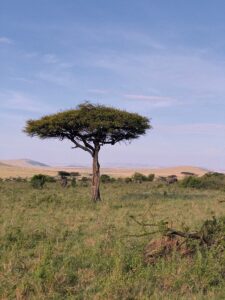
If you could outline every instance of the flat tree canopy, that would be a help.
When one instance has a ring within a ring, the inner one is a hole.
[[[130,141],[137,138],[142,135],[145,134],[146,130],[151,128],[149,119],[136,113],[132,113],[114,108],[101,105],[97,105],[86,102],[79,105],[77,108],[42,117],[38,120],[28,120],[24,130],[28,135],[32,137],[36,136],[42,139],[52,138],[56,138],[61,140],[68,139],[74,144],[74,148],[80,148],[90,153],[93,158],[93,177],[92,184],[93,190],[92,197],[95,201],[100,199],[99,185],[100,167],[98,160],[98,154],[102,146],[108,144],[113,145],[122,141]],[[95,190],[95,195],[93,194]]]

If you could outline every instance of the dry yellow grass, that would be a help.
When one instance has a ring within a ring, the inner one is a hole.
[[[151,173],[155,174],[157,176],[163,176],[176,175],[180,177],[184,176],[180,172],[190,172],[194,173],[199,176],[204,175],[208,170],[191,166],[181,166],[179,167],[161,168],[157,169],[143,168],[102,168],[101,173],[104,174],[108,174],[115,177],[124,177],[131,176],[135,172],[139,172],[147,175]],[[75,168],[45,167],[44,168],[38,167],[37,168],[20,166],[6,165],[0,164],[0,178],[15,177],[31,177],[36,174],[42,173],[48,175],[55,176],[59,170],[63,170],[71,172],[77,171],[83,175],[87,175],[91,173],[91,168]]]
[[[56,175],[57,172],[53,170],[49,169],[36,168],[19,167],[15,166],[6,166],[0,165],[0,176],[1,178],[16,177],[31,177],[35,174],[39,174],[40,173],[53,176]]]

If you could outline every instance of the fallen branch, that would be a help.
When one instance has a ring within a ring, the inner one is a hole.
[[[158,227],[159,225],[158,223],[146,223],[138,221],[135,217],[131,215],[130,218],[139,225],[145,227]],[[163,220],[163,225],[167,225],[168,223],[169,222],[164,222]],[[161,221],[160,225],[161,223],[162,223]]]
[[[169,228],[168,228],[165,234],[167,236],[172,236],[174,235],[186,238],[188,238],[200,240],[203,238],[201,233],[200,235],[200,232],[195,232],[191,233],[187,232],[184,232],[177,230]]]

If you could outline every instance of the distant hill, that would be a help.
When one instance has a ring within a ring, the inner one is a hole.
[[[66,165],[68,166],[64,166],[64,168],[90,168],[90,166],[86,165]]]
[[[92,172],[91,168],[83,166],[65,167],[62,166],[52,167],[44,163],[28,159],[21,159],[17,160],[4,160],[0,161],[0,178],[15,177],[19,176],[24,177],[30,177],[36,174],[42,173],[47,175],[56,176],[59,170],[64,170],[70,172],[78,172],[83,175],[86,176]],[[199,176],[201,176],[208,172],[209,170],[203,168],[191,166],[174,166],[176,167],[158,168],[151,168],[147,167],[143,168],[134,168],[108,167],[101,168],[102,174],[107,174],[111,176],[118,177],[125,177],[132,176],[135,172],[139,172],[145,175],[154,173],[156,177],[160,176],[164,176],[175,175],[179,178],[185,177],[185,173],[193,173]]]
[[[20,159],[16,160],[4,160],[0,161],[0,164],[11,166],[22,167],[28,167],[37,168],[42,167],[40,168],[50,167],[49,165],[36,161],[28,159]]]
[[[3,167],[4,166],[5,167],[10,166],[4,163],[0,162],[0,166]]]

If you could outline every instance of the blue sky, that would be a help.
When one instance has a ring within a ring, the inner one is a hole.
[[[154,129],[145,136],[127,145],[121,145],[103,148],[101,155],[102,165],[135,165],[157,166],[194,165],[217,169],[225,169],[225,7],[225,1],[193,0],[168,0],[147,1],[119,0],[110,1],[96,0],[47,0],[32,1],[28,0],[3,0],[0,4],[0,134],[1,142],[0,159],[29,158],[53,164],[87,164],[91,161],[89,155],[78,150],[71,150],[69,142],[41,141],[27,137],[21,132],[26,120],[73,107],[85,100],[110,105],[139,113],[151,118]]]

